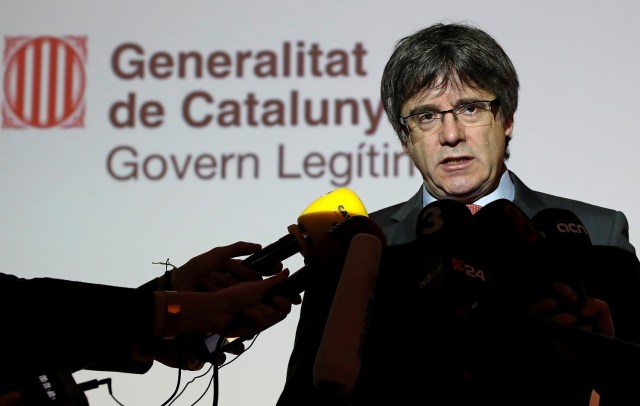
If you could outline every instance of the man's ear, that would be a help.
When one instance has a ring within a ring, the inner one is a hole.
[[[505,136],[509,137],[513,134],[514,118],[512,114],[510,117],[504,119],[503,123],[504,133],[505,131]]]

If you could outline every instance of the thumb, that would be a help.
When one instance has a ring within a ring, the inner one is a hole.
[[[283,269],[283,270],[257,283],[261,284],[262,292],[262,296],[266,295],[267,291],[285,281],[288,277],[290,273],[289,269]]]
[[[239,310],[250,305],[261,301],[265,297],[269,290],[286,280],[289,275],[289,271],[287,268],[276,274],[263,280],[255,281],[247,281],[238,283],[219,292],[230,298],[235,298],[235,303],[226,302]]]

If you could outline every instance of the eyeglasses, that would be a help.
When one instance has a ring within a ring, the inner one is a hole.
[[[405,117],[400,116],[400,122],[405,128],[407,135],[411,134],[417,127],[418,131],[413,134],[423,137],[430,135],[438,131],[442,127],[444,116],[448,113],[452,113],[457,123],[464,127],[478,127],[490,125],[495,117],[499,103],[498,98],[490,101],[478,101],[462,104],[453,109],[442,111],[426,111],[410,115]]]

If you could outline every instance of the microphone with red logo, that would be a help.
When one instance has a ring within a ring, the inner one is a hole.
[[[422,209],[417,219],[415,247],[411,249],[416,256],[414,260],[414,269],[425,298],[438,306],[445,306],[447,313],[460,317],[467,316],[476,306],[488,283],[488,275],[478,261],[473,242],[472,214],[465,205],[455,200],[445,199],[432,202]]]
[[[486,205],[473,216],[476,246],[476,251],[481,262],[490,275],[490,291],[487,295],[487,304],[499,308],[509,307],[523,311],[527,311],[529,305],[537,298],[530,288],[531,284],[539,280],[539,272],[534,265],[538,236],[537,231],[531,220],[517,205],[506,199],[498,199]]]

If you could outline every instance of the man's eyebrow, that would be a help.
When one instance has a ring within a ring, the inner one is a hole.
[[[419,105],[412,108],[410,110],[407,116],[428,112],[436,112],[440,111],[435,105],[431,104],[422,104],[424,105]]]
[[[428,112],[437,112],[442,111],[436,105],[432,104],[422,104],[411,108],[407,116]],[[479,97],[469,97],[465,98],[458,99],[452,108],[454,109],[462,105],[476,102],[483,99]],[[443,110],[448,110],[447,108]]]

